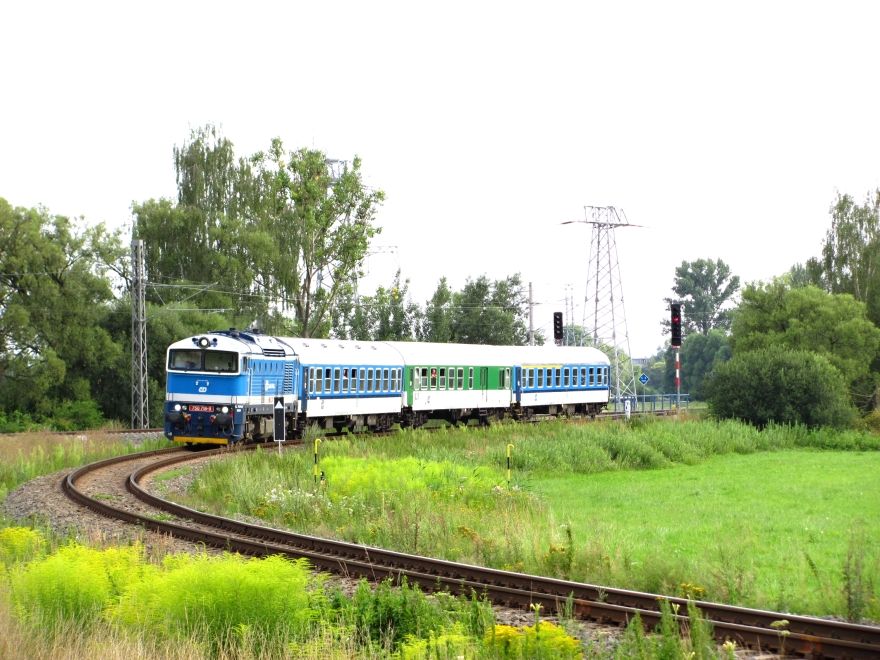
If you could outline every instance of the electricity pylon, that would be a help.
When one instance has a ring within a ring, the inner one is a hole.
[[[610,354],[612,400],[618,402],[627,397],[636,397],[636,385],[635,372],[630,356],[630,349],[615,233],[616,228],[639,226],[629,223],[624,213],[611,206],[584,206],[586,219],[566,222],[561,224],[574,224],[579,223],[592,225],[586,290],[582,325],[592,345]]]
[[[145,299],[146,277],[145,273],[144,244],[143,240],[132,240],[132,246],[132,348],[131,379],[132,388],[131,425],[133,429],[149,428],[146,324]]]

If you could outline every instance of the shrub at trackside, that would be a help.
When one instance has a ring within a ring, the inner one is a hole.
[[[762,428],[773,422],[783,424],[801,424],[813,428],[823,426],[842,428],[852,424],[856,417],[856,412],[848,400],[847,387],[841,374],[826,357],[809,351],[792,350],[774,346],[763,349],[736,354],[731,360],[716,367],[707,384],[709,408],[716,417],[724,419],[738,419]]]

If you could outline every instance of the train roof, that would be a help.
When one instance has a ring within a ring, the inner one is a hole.
[[[381,342],[312,338],[277,337],[277,339],[289,347],[300,359],[304,364],[377,365],[402,365],[403,361],[400,353],[387,343]]]
[[[606,355],[597,349],[589,347],[529,346],[504,346],[410,342],[387,342],[401,353],[405,364],[442,365],[465,365],[484,366],[556,364],[610,364]]]
[[[207,347],[213,350],[232,351],[240,353],[261,353],[262,349],[253,342],[247,342],[236,336],[232,336],[227,333],[222,333],[208,332],[208,333],[193,335],[175,342],[168,347],[168,350],[179,350],[196,349],[201,348],[200,340],[207,339],[208,343]]]

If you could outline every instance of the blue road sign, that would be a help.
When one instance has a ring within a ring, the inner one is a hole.
[[[648,384],[649,378],[646,374],[642,373],[640,377],[639,376],[639,381],[644,385]]]

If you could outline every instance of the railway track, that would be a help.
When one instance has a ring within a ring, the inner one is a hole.
[[[75,470],[62,483],[68,497],[98,513],[181,539],[254,556],[281,554],[293,558],[306,557],[316,569],[373,580],[404,578],[428,591],[442,589],[455,593],[480,593],[496,604],[526,608],[539,605],[549,613],[568,607],[576,618],[624,625],[638,613],[648,628],[660,621],[660,601],[669,601],[681,626],[686,626],[688,600],[460,564],[248,524],[192,510],[149,493],[143,484],[152,473],[198,458],[231,453],[227,449],[193,452],[172,448],[104,460]],[[880,628],[696,601],[704,617],[710,621],[718,641],[735,640],[739,646],[816,658],[880,658]]]

